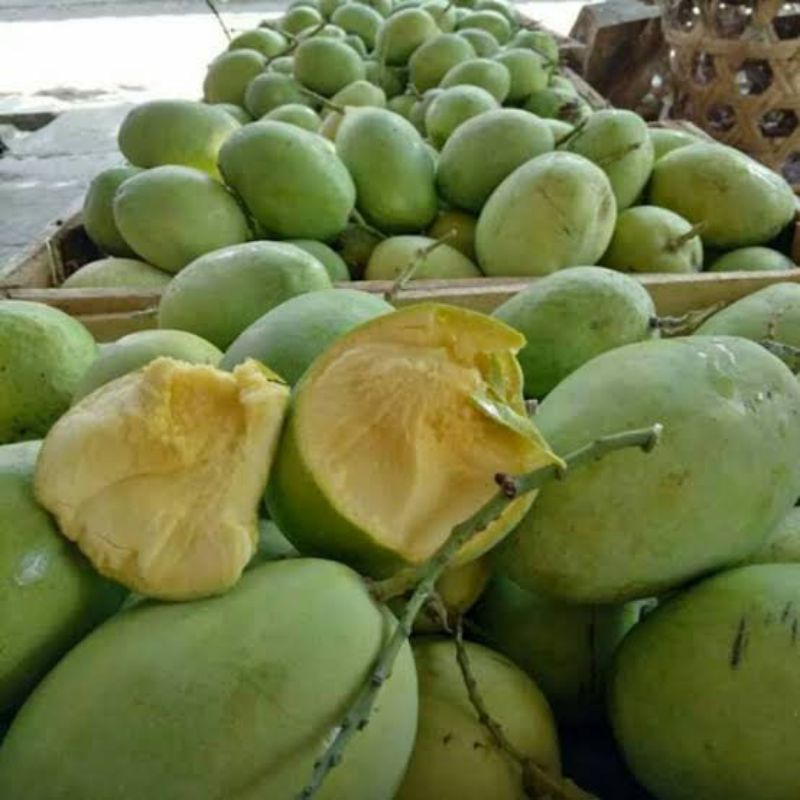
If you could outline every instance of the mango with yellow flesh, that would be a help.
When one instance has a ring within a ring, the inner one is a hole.
[[[271,517],[300,552],[337,558],[370,575],[383,576],[425,560],[446,540],[454,526],[472,514],[498,490],[493,476],[498,472],[522,473],[557,461],[524,411],[521,371],[515,355],[524,342],[523,337],[496,320],[459,308],[424,303],[372,319],[342,336],[314,362],[294,390],[292,406],[266,497]],[[501,516],[468,543],[454,563],[465,563],[483,554],[514,527],[533,501],[532,492],[515,499]]]
[[[231,588],[255,551],[259,500],[266,483],[288,400],[288,388],[258,362],[248,361],[230,372],[160,357],[142,369],[110,382],[82,400],[61,418],[45,440],[36,470],[35,489],[38,501],[54,515],[63,534],[78,545],[100,573],[143,595],[173,600],[189,599],[219,593]]]
[[[374,603],[360,577],[343,565],[318,560],[290,559],[254,567],[227,595],[186,604],[143,603],[123,613],[82,642],[56,668],[20,712],[0,751],[0,797],[30,800],[289,800],[299,795],[347,703],[355,696],[395,623],[387,611]],[[322,800],[393,800],[413,746],[417,715],[417,685],[410,647],[405,643],[381,692],[367,727],[352,739],[344,758],[315,797]]]

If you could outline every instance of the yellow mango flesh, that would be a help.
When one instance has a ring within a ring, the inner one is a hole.
[[[171,600],[189,599],[219,593],[233,586],[256,549],[258,503],[268,477],[288,401],[289,389],[259,363],[249,360],[229,374],[205,365],[195,365],[160,357],[142,369],[119,378],[87,396],[60,419],[45,440],[37,465],[35,484],[36,498],[54,515],[63,534],[76,543],[100,573],[144,595]]]

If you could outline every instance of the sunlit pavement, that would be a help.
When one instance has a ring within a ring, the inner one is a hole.
[[[33,0],[0,0],[0,114],[142,100],[153,96],[197,98],[207,63],[225,47],[225,39],[218,25],[202,0],[179,2],[37,2]],[[522,10],[557,32],[568,33],[583,2],[521,2]],[[218,4],[228,25],[235,31],[254,26],[266,16],[275,16],[283,4],[276,2],[241,2]]]

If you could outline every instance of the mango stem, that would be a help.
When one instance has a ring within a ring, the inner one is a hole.
[[[213,0],[205,0],[206,4],[216,19],[229,43],[232,39],[231,33],[223,19]]]
[[[706,221],[702,221],[691,226],[692,227],[682,234],[674,238],[669,242],[667,243],[666,248],[669,252],[675,252],[680,249],[683,245],[700,235],[707,225]]]
[[[418,250],[409,264],[403,270],[385,293],[383,298],[388,302],[392,302],[400,291],[402,291],[413,277],[415,273],[422,265],[429,254],[439,247],[451,240],[457,235],[457,231],[453,229],[435,241],[425,247]]]
[[[340,721],[332,730],[323,753],[315,763],[308,783],[297,796],[297,800],[310,800],[321,789],[328,774],[341,763],[345,749],[355,734],[367,726],[373,706],[382,686],[390,676],[395,661],[402,647],[411,635],[414,621],[435,591],[435,585],[449,564],[466,543],[498,518],[516,496],[540,488],[550,481],[564,478],[569,471],[595,461],[619,449],[638,448],[648,453],[658,444],[663,426],[656,424],[648,428],[625,431],[600,438],[565,456],[560,464],[550,464],[517,477],[501,474],[496,475],[495,480],[501,488],[491,499],[467,519],[455,526],[449,536],[432,557],[418,568],[416,585],[392,634],[383,646],[369,675]]]

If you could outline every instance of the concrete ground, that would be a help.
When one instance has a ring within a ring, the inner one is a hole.
[[[0,282],[15,258],[51,222],[79,202],[92,175],[120,160],[115,143],[116,128],[131,104],[155,97],[199,98],[206,66],[226,45],[225,36],[203,0],[0,0],[0,139],[8,149],[0,155]],[[264,17],[277,15],[289,0],[216,0],[227,26],[234,32],[256,26]],[[519,3],[523,10],[555,30],[567,34],[583,3],[570,0]],[[38,127],[56,114],[58,119],[35,133],[25,130]]]

